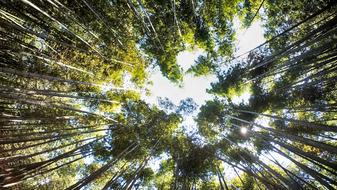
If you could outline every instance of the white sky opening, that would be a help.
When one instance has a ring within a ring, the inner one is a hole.
[[[236,51],[234,55],[235,56],[241,55],[242,54],[252,49],[265,42],[266,40],[263,35],[264,33],[262,25],[262,23],[260,20],[254,21],[248,29],[244,29],[241,25],[238,17],[234,17],[234,28],[236,32],[236,44],[235,42],[236,47]]]
[[[146,102],[151,104],[158,105],[158,97],[166,97],[175,104],[178,105],[180,101],[185,99],[189,97],[193,99],[198,105],[202,105],[206,100],[212,99],[212,95],[206,93],[206,89],[211,87],[209,83],[214,82],[218,79],[213,75],[206,76],[200,77],[195,77],[191,74],[184,75],[184,78],[181,86],[178,85],[171,82],[166,78],[162,74],[157,67],[150,75],[150,80],[154,84],[148,87],[152,95],[148,96],[143,95],[142,97]],[[191,52],[189,51],[184,51],[179,53],[177,57],[177,61],[178,65],[182,67],[184,73],[186,72],[199,56],[202,55],[203,51],[199,49],[197,49]]]
[[[196,77],[191,74],[186,74],[181,87],[171,82],[161,74],[157,67],[150,75],[150,80],[154,84],[148,87],[152,95],[148,96],[143,95],[143,99],[148,103],[158,105],[157,98],[160,97],[166,97],[176,104],[179,104],[180,101],[189,97],[193,99],[199,106],[205,103],[205,101],[213,99],[211,95],[206,92],[206,89],[211,87],[209,83],[217,81],[216,77],[215,75],[211,75],[199,77]],[[236,56],[246,52],[265,42],[265,39],[263,35],[263,30],[261,21],[258,20],[252,23],[252,25],[247,29],[242,28],[239,20],[236,16],[234,19],[234,28],[236,31],[236,39],[235,46],[236,50],[234,56]],[[196,48],[191,51],[184,51],[179,53],[177,57],[177,63],[183,70],[185,73],[189,67],[195,63],[195,61],[199,56],[204,54],[203,50]],[[251,94],[249,92],[245,92],[239,97],[233,97],[234,103],[238,103],[242,101],[247,102]]]

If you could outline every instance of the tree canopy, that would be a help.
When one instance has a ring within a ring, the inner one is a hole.
[[[337,74],[337,6],[334,0],[295,0],[291,1],[261,0],[199,0],[34,0],[7,0],[0,3],[0,189],[65,189],[69,190],[90,189],[183,189],[259,190],[266,189],[337,189],[337,92],[336,80]],[[150,73],[158,67],[162,75],[176,85],[181,84],[186,73],[198,77],[213,74],[217,79],[207,91],[214,98],[199,106],[192,98],[186,98],[176,105],[167,98],[159,98],[157,105],[152,105],[143,98],[151,82]],[[263,23],[265,42],[245,53],[237,56],[235,44],[237,38],[234,26],[237,19],[246,31],[257,19]],[[185,73],[176,60],[179,53],[199,49],[203,52]],[[193,118],[196,131],[192,133],[184,130],[183,123],[188,116]],[[249,94],[248,101],[237,102],[232,101],[243,94]]]

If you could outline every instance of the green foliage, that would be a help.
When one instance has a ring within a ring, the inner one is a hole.
[[[336,59],[337,55],[335,1],[312,0],[308,1],[240,0],[231,1],[129,0],[125,1],[89,0],[63,1],[0,1],[0,189],[194,189],[337,189],[336,158]],[[175,106],[169,99],[160,98],[158,107],[144,102],[141,96],[149,82],[149,72],[157,66],[164,76],[176,84],[183,80],[182,70],[177,63],[177,56],[180,52],[200,48],[204,53],[187,72],[195,76],[216,75],[219,81],[212,83],[208,91],[214,98],[201,105],[198,114],[194,114],[199,106],[189,97]],[[267,42],[252,50],[245,56],[234,58],[234,38],[233,21],[237,16],[244,27],[249,27],[256,19],[262,19]],[[196,124],[194,132],[186,132],[183,120],[192,116]],[[232,100],[246,93],[250,94],[248,101],[237,104]]]
[[[197,60],[196,61],[195,65],[192,65],[187,71],[187,73],[193,73],[195,77],[200,76],[207,75],[212,73],[213,71],[214,73],[215,66],[216,65],[212,64],[212,60],[207,56],[199,56]]]

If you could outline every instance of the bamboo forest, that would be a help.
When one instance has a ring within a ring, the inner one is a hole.
[[[337,189],[337,1],[333,0],[0,0],[0,189],[26,190],[138,190],[286,190]]]

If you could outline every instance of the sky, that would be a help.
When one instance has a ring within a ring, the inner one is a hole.
[[[179,104],[180,101],[190,96],[198,105],[202,104],[207,100],[212,98],[212,96],[206,93],[206,89],[209,88],[212,81],[216,81],[216,77],[212,75],[205,77],[195,77],[191,74],[186,74],[181,87],[177,84],[170,82],[167,78],[163,77],[159,70],[157,68],[151,75],[150,80],[153,81],[153,85],[149,87],[150,93],[151,91],[151,96],[148,97],[144,97],[144,100],[149,103],[157,105],[157,97],[166,97],[170,99],[174,104]],[[177,63],[182,67],[184,72],[192,65],[194,64],[195,59],[203,53],[200,49],[196,49],[191,52],[185,51],[178,54],[177,59]]]
[[[204,77],[195,77],[190,74],[184,75],[183,86],[179,87],[178,85],[171,82],[162,75],[157,68],[150,76],[150,80],[153,81],[153,85],[148,87],[152,95],[147,97],[143,96],[143,98],[146,102],[157,105],[157,97],[166,97],[176,104],[179,104],[180,101],[189,97],[193,98],[194,101],[200,106],[205,103],[205,101],[212,99],[212,95],[206,93],[206,89],[212,87],[209,85],[213,82],[217,81],[216,76],[212,75]],[[236,30],[236,49],[235,55],[239,55],[252,49],[259,45],[265,41],[263,34],[262,23],[259,21],[253,22],[251,26],[247,29],[240,28],[240,23],[238,18],[235,18],[234,23],[234,27]],[[198,57],[203,54],[203,51],[199,49],[195,49],[192,51],[184,51],[179,53],[177,58],[177,62],[183,69],[185,71],[191,66]],[[242,96],[233,98],[233,103],[238,103],[241,101],[248,101],[250,94],[247,92],[242,94]]]

